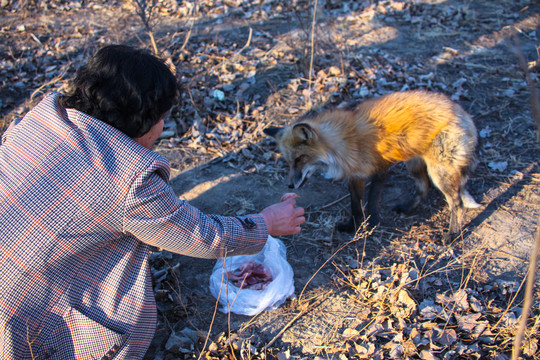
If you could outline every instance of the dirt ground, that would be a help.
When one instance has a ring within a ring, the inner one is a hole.
[[[200,260],[157,251],[151,255],[160,322],[146,359],[278,358],[282,359],[351,358],[508,358],[510,346],[506,339],[487,344],[460,340],[469,350],[458,350],[454,343],[437,349],[414,342],[416,351],[395,353],[382,336],[371,338],[361,320],[371,300],[358,300],[362,281],[354,275],[367,269],[416,269],[432,282],[406,289],[417,305],[434,294],[451,294],[462,288],[481,299],[487,309],[496,303],[519,314],[521,304],[520,285],[525,277],[540,213],[540,149],[529,105],[529,91],[513,48],[512,34],[516,33],[536,87],[540,68],[540,4],[536,1],[468,1],[464,0],[368,1],[162,1],[151,27],[163,56],[170,58],[178,70],[185,92],[182,104],[173,111],[164,136],[154,150],[170,159],[171,184],[179,196],[205,212],[226,215],[252,214],[279,200],[287,189],[287,165],[281,160],[273,140],[261,134],[266,126],[287,124],[312,108],[341,106],[393,91],[417,88],[445,92],[472,114],[480,136],[479,165],[469,181],[468,189],[482,207],[467,212],[463,236],[446,248],[439,243],[450,216],[444,199],[435,189],[411,215],[400,215],[390,211],[392,203],[413,190],[414,183],[400,163],[390,170],[381,202],[382,223],[367,237],[336,232],[333,224],[347,216],[349,204],[346,185],[317,174],[299,191],[298,204],[306,209],[307,221],[300,234],[281,238],[287,248],[287,259],[294,271],[295,297],[277,309],[252,317],[216,312],[216,301],[207,288],[215,260]],[[25,113],[45,92],[63,89],[76,67],[100,44],[120,42],[152,48],[134,3],[113,1],[12,3],[7,0],[0,11],[0,103],[1,127]],[[360,344],[374,344],[381,349],[362,356]],[[234,356],[223,349],[235,339],[240,338]],[[495,285],[515,288],[491,298]],[[482,311],[483,318],[494,324],[497,311]],[[525,358],[535,358],[539,353],[536,347]],[[538,324],[538,303],[531,321]],[[196,333],[191,343],[183,334]],[[400,330],[412,339],[410,331]]]

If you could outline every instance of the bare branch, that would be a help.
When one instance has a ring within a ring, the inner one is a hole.
[[[137,16],[138,14],[144,26],[150,38],[150,39],[154,53],[157,57],[159,55],[159,51],[156,44],[151,22],[152,13],[154,9],[156,4],[156,0],[150,0],[152,4],[148,4],[146,0],[132,0],[135,4]]]
[[[530,257],[529,266],[527,274],[527,282],[525,292],[525,299],[518,330],[513,345],[512,360],[517,360],[520,356],[523,337],[527,327],[527,323],[530,312],[532,306],[533,292],[537,269],[537,263],[540,252],[540,215],[537,225],[536,237]],[[530,92],[530,98],[531,114],[537,126],[537,138],[540,143],[540,103],[536,86],[531,76],[520,45],[518,37],[515,33],[513,37],[515,48],[515,52],[518,58],[521,67],[525,75]]]

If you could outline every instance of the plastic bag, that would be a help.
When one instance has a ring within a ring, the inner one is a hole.
[[[286,247],[280,240],[269,235],[267,242],[264,248],[258,254],[250,255],[233,256],[219,259],[215,265],[210,278],[210,289],[213,296],[217,299],[223,307],[220,310],[225,313],[232,312],[238,314],[252,316],[257,314],[265,310],[271,310],[276,308],[282,304],[287,299],[294,294],[294,285],[293,272],[292,268],[286,259]],[[233,285],[227,278],[227,272],[234,271],[250,261],[263,265],[271,272],[273,280],[262,290],[242,289]]]

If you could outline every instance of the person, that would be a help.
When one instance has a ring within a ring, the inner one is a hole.
[[[256,214],[234,217],[205,214],[185,201],[179,200],[169,185],[169,166],[166,159],[150,150],[163,129],[164,117],[174,104],[179,92],[176,79],[164,62],[143,50],[121,45],[109,45],[100,49],[77,72],[66,94],[54,93],[48,95],[21,119],[13,122],[3,135],[0,147],[0,341],[0,358],[5,359],[139,359],[143,357],[152,339],[156,324],[156,309],[148,260],[150,246],[193,257],[210,258],[257,253],[262,249],[269,235],[280,236],[298,233],[305,220],[303,208],[296,206],[295,194],[285,194],[281,200]]]

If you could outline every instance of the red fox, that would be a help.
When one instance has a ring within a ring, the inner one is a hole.
[[[408,212],[420,203],[428,193],[430,181],[443,193],[450,208],[449,231],[443,236],[443,243],[459,235],[464,207],[475,208],[479,206],[466,189],[467,177],[476,164],[477,132],[472,119],[461,106],[453,102],[446,95],[420,90],[393,93],[360,103],[352,110],[334,109],[325,111],[318,115],[298,120],[293,125],[282,127],[272,127],[264,129],[265,134],[274,137],[284,158],[290,166],[289,181],[291,188],[300,188],[319,165],[325,166],[329,178],[347,180],[351,198],[351,216],[348,221],[337,225],[339,231],[354,231],[362,223],[364,216],[362,205],[366,180],[371,177],[371,185],[368,192],[366,215],[371,226],[379,223],[377,208],[387,170],[391,164],[404,160],[416,183],[417,194],[393,208],[398,211]]]

